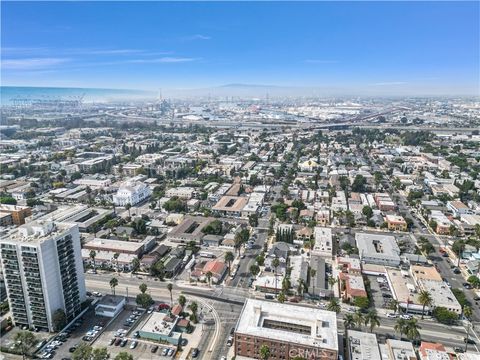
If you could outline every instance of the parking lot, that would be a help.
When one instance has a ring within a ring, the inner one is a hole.
[[[62,342],[62,344],[56,343],[55,349],[53,353],[55,358],[61,359],[70,357],[73,351],[69,351],[83,341],[89,343],[97,336],[98,336],[110,319],[105,317],[96,316],[94,309],[89,309],[85,314],[70,327],[63,338],[66,341],[62,341],[62,335],[57,339]],[[91,333],[90,341],[85,337],[88,331],[92,331]],[[97,330],[93,330],[95,326]]]
[[[147,359],[158,358],[171,359],[175,350],[173,345],[159,344],[146,340],[138,339],[136,333],[147,319],[149,314],[137,310],[135,306],[130,306],[124,310],[118,316],[105,330],[93,344],[96,347],[106,347],[112,358],[121,352],[127,352],[133,355],[135,359]],[[134,320],[131,324],[127,323],[128,319]],[[170,349],[171,356],[165,356]]]
[[[392,293],[385,278],[381,276],[379,277],[369,275],[368,278],[370,282],[371,294],[372,301],[375,308],[388,308],[389,303],[393,298]]]

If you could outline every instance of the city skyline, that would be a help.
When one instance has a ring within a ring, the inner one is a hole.
[[[294,95],[308,88],[334,94],[397,95],[479,95],[479,2],[397,3],[386,2],[296,3],[128,3],[63,3],[3,2],[2,7],[2,84],[12,86],[35,86],[117,88],[155,90],[160,89],[199,89],[220,88],[230,84],[252,87],[259,86],[281,88]]]

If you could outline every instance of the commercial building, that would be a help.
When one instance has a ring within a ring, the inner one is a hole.
[[[64,310],[68,320],[72,319],[81,312],[81,303],[86,299],[84,272],[81,255],[79,230],[77,225],[66,223],[57,223],[46,221],[36,221],[19,227],[0,239],[0,254],[9,303],[15,325],[25,325],[31,328],[47,329],[53,331],[52,314],[59,309]]]
[[[175,316],[171,317],[164,313],[160,312],[152,312],[150,316],[144,323],[142,327],[139,331],[140,338],[157,341],[164,341],[175,345],[179,345],[181,341],[182,337],[181,333],[176,331],[176,326],[179,318]]]
[[[192,198],[196,196],[197,194],[196,190],[194,188],[190,187],[174,187],[176,188],[171,188],[166,191],[165,196],[168,197],[176,197],[187,200]]]
[[[251,299],[247,299],[245,303],[236,326],[234,336],[234,354],[238,357],[260,358],[260,348],[265,344],[270,350],[270,360],[289,360],[296,357],[336,360],[338,355],[337,321],[335,313],[324,310],[308,308],[302,306]]]
[[[356,233],[355,238],[361,261],[367,263],[389,266],[399,266],[400,262],[400,250],[397,244],[394,236],[383,235],[364,233]]]
[[[113,318],[122,311],[124,307],[127,299],[123,296],[106,295],[95,305],[95,315],[100,316]]]
[[[421,289],[429,292],[432,298],[432,307],[443,307],[450,311],[460,314],[462,313],[462,308],[455,296],[449,287],[443,281],[439,281],[426,279],[420,279],[419,282],[419,286]]]
[[[348,330],[347,345],[347,355],[349,360],[382,360],[381,354],[379,349],[376,335],[372,333],[369,333],[352,330]]]
[[[20,225],[25,224],[25,218],[26,218],[32,215],[31,208],[26,206],[22,206],[6,204],[0,204],[0,214],[3,215],[10,214],[11,218],[11,222],[15,225]]]
[[[386,348],[389,359],[392,360],[402,359],[403,360],[417,360],[417,357],[415,351],[411,342],[391,339],[387,339],[386,344]]]
[[[113,195],[113,201],[117,206],[135,205],[143,201],[148,198],[151,194],[151,189],[143,183],[139,182],[127,182],[120,187],[115,195]]]
[[[421,360],[451,360],[452,358],[445,348],[443,344],[437,343],[426,342],[422,341],[418,352]]]

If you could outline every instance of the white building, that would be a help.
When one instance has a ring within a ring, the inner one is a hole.
[[[314,235],[315,243],[311,252],[313,256],[316,255],[328,258],[331,258],[333,254],[332,233],[331,228],[321,227],[314,227]]]
[[[151,189],[143,183],[139,182],[131,183],[133,182],[127,182],[120,187],[115,195],[113,195],[113,201],[117,206],[135,205],[143,201],[148,198],[151,194]]]
[[[171,188],[167,190],[165,196],[168,197],[176,197],[188,200],[196,196],[196,191],[194,188],[190,187],[174,187],[176,188]]]
[[[382,359],[376,335],[372,333],[369,333],[352,330],[348,330],[348,344],[347,348],[348,352],[348,359],[351,360],[382,360]]]
[[[0,254],[7,293],[11,312],[15,325],[25,325],[31,328],[46,329],[53,331],[52,314],[59,309],[64,310],[68,320],[71,320],[80,313],[82,303],[86,297],[84,271],[81,255],[79,230],[77,225],[66,223],[57,223],[49,221],[36,221],[21,226],[0,239]]]
[[[397,244],[394,236],[372,234],[366,233],[356,233],[355,237],[357,246],[361,260],[366,263],[397,267],[400,263],[400,250]]]

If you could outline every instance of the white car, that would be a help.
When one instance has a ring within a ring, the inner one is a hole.
[[[396,314],[392,313],[388,313],[387,316],[387,318],[396,318],[399,316]]]
[[[131,346],[130,344],[130,349],[135,349],[135,348],[137,345],[137,341],[132,341]]]
[[[400,315],[400,318],[405,320],[409,320],[413,318],[412,315],[406,314],[402,315]]]

